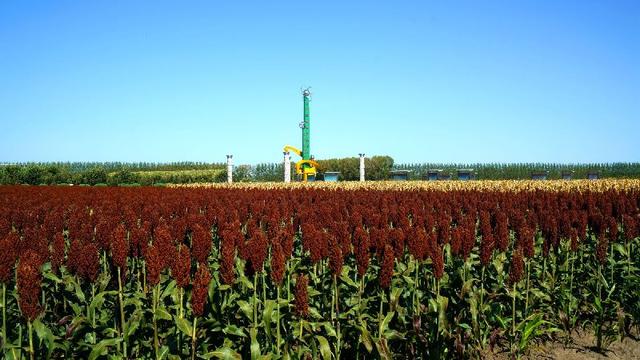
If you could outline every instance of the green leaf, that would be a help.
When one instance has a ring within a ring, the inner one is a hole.
[[[352,278],[348,276],[348,273],[346,274],[343,272],[340,277],[340,280],[344,283],[355,289],[356,289],[360,288],[358,284],[354,282]]]
[[[160,299],[164,299],[166,297],[170,295],[176,295],[177,297],[177,292],[175,291],[176,287],[176,282],[177,281],[173,280],[169,282],[169,283],[164,289],[160,297]]]
[[[524,328],[524,331],[522,331],[522,337],[521,335],[519,346],[520,350],[524,350],[528,344],[531,336],[544,322],[541,314],[536,314],[529,318],[532,320],[526,321]]]
[[[270,341],[271,337],[272,339],[272,318],[275,306],[275,301],[271,300],[266,300],[265,305],[263,312],[263,321],[265,328],[265,332]]]
[[[242,337],[246,337],[246,335],[243,330],[235,325],[232,324],[227,326],[223,329],[223,331],[225,334],[234,335]]]
[[[619,243],[615,243],[613,246],[616,252],[623,256],[627,256],[627,250],[625,246],[623,244]]]
[[[257,360],[259,359],[261,354],[260,351],[260,345],[257,340],[257,329],[255,328],[251,328],[250,333],[251,342],[250,346],[251,358],[253,360]]]
[[[85,302],[85,296],[81,288],[79,283],[75,282],[73,284],[76,296],[80,301],[81,302]]]
[[[127,320],[126,325],[126,337],[128,337],[132,335],[136,331],[140,324],[141,314],[140,315],[140,310],[136,310],[132,316]]]
[[[365,347],[366,349],[370,354],[373,349],[373,345],[371,336],[367,328],[367,325],[364,319],[358,327],[360,331],[360,341]]]
[[[333,326],[330,322],[325,322],[324,321],[323,326],[327,335],[331,337],[337,337],[337,335],[336,331]]]
[[[43,275],[44,278],[52,281],[56,283],[57,284],[59,284],[63,282],[63,280],[61,279],[53,273],[51,272],[45,272]]]
[[[381,337],[376,343],[376,347],[380,356],[381,359],[388,360],[392,360],[393,356],[388,347],[387,340],[383,337]]]
[[[327,339],[322,336],[319,335],[315,337],[317,338],[320,349],[320,352],[324,360],[331,360],[332,356],[332,354],[330,346],[327,340]]]
[[[117,344],[123,340],[119,338],[113,338],[111,339],[106,339],[101,341],[97,344],[93,346],[93,349],[90,354],[88,358],[88,360],[94,360],[98,358],[99,356],[106,355],[108,348],[108,347],[113,346]]]
[[[396,308],[399,301],[400,296],[402,292],[402,288],[398,287],[394,287],[391,292],[390,297],[390,308],[395,311]]]
[[[238,300],[237,303],[241,312],[243,313],[248,320],[252,321],[253,319],[253,307],[247,302],[243,300]]]
[[[448,306],[448,298],[442,296],[438,296],[438,306],[439,310],[438,319],[438,327],[440,331],[445,331],[447,327],[448,322],[447,321],[446,311]]]
[[[168,346],[164,345],[166,346],[162,346],[159,351],[159,359],[161,360],[170,356],[169,351],[170,350]]]
[[[214,358],[224,360],[241,360],[242,358],[240,354],[228,347],[223,347],[214,351],[200,356],[200,358],[207,359]]]
[[[390,312],[388,313],[387,313],[384,319],[380,322],[379,327],[379,334],[383,334],[387,329],[390,322],[395,314],[395,312]]]
[[[50,329],[46,326],[37,318],[33,323],[33,328],[34,328],[39,339],[45,343],[47,348],[47,353],[50,357],[50,355],[54,349],[55,341],[57,337],[55,337]]]
[[[323,317],[318,311],[315,307],[310,306],[309,309],[309,313],[312,318],[317,319],[323,319]]]
[[[50,329],[43,324],[39,319],[37,319],[32,322],[33,327],[36,332],[37,336],[42,340],[46,340],[49,338],[53,338],[53,335]]]
[[[89,312],[92,313],[97,310],[100,309],[105,301],[105,297],[108,295],[114,296],[118,294],[118,292],[116,291],[104,291],[95,295],[91,301],[90,305],[89,306]]]
[[[175,322],[179,330],[189,337],[192,337],[193,332],[193,328],[192,327],[191,322],[184,318],[180,318],[176,316],[175,318],[174,316]]]
[[[164,307],[159,306],[156,308],[155,315],[157,319],[166,320],[170,320],[173,318],[172,317],[169,313]]]
[[[404,338],[402,334],[396,330],[386,330],[383,337],[388,340],[403,340]]]
[[[466,295],[466,294],[470,292],[472,287],[473,287],[473,283],[474,279],[472,278],[470,279],[469,279],[464,283],[460,292],[460,298],[463,299]]]

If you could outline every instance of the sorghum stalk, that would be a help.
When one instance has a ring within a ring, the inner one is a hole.
[[[627,239],[626,248],[627,246],[627,277],[628,277],[630,273],[631,263],[631,243],[632,239]]]
[[[287,302],[289,302],[291,301],[290,284],[290,276],[289,265],[289,261],[287,261],[286,264],[287,282],[286,284],[287,288]]]
[[[575,254],[572,254],[571,258],[570,259],[570,268],[571,266],[570,273],[570,289],[569,293],[572,298],[573,298],[573,294],[572,290],[573,288],[574,272],[574,268]],[[569,303],[569,312],[571,312],[571,300]]]
[[[121,271],[120,267],[117,268],[118,282],[118,292],[120,312],[121,330],[121,334],[123,341],[123,354],[126,359],[127,357],[127,337],[125,333],[125,321],[124,310],[123,295],[123,291],[121,277]]]
[[[191,359],[194,360],[195,360],[196,348],[196,340],[197,322],[198,318],[197,315],[194,319],[192,333],[192,348]]]
[[[3,353],[6,348],[7,338],[6,314],[6,285],[4,282],[2,285],[2,339],[2,343]]]
[[[360,280],[359,293],[359,297],[358,301],[359,307],[359,313],[360,311],[360,307],[361,303],[362,295],[364,291],[364,276],[362,276]]]
[[[420,313],[420,306],[418,297],[419,297],[418,293],[419,285],[419,260],[416,259],[415,279],[414,280],[414,292],[413,299],[415,308],[415,312],[419,317]]]
[[[613,241],[611,241],[610,248],[610,255],[609,253],[610,261],[610,284],[613,284],[614,278],[614,267],[613,248]]]
[[[23,340],[22,333],[23,329],[22,328],[22,323],[18,328],[18,333],[19,331],[18,338],[18,345],[19,343],[21,347],[22,345],[22,338]],[[18,358],[15,352],[16,348],[12,348],[12,354],[14,359]],[[20,360],[22,356],[22,348],[20,351]]]
[[[154,342],[154,349],[156,360],[160,360],[159,351],[159,347],[158,332],[156,314],[157,304],[158,300],[157,297],[158,289],[158,285],[155,285],[153,289],[152,290],[152,298],[153,320]]]
[[[463,284],[466,283],[467,277],[467,264],[468,260],[465,259],[463,266]]]
[[[378,323],[381,324],[383,319],[383,306],[384,294],[384,290],[380,289],[380,300],[378,318]],[[382,334],[378,333],[379,338]],[[380,325],[379,327],[378,326],[380,332]]]
[[[29,349],[30,359],[33,360],[34,360],[35,357],[33,343],[33,338],[32,333],[33,333],[32,329],[32,325],[31,321],[28,321],[28,329],[29,345]]]
[[[142,273],[143,289],[143,293],[145,296],[146,299],[147,290],[146,277],[147,279],[146,272],[146,260],[143,259],[142,262]]]
[[[482,265],[481,274],[481,282],[480,301],[480,312],[482,313],[483,306],[484,290],[485,269],[485,267],[486,266]]]
[[[180,287],[178,288],[179,294],[179,295],[178,317],[181,318],[183,317],[183,299],[184,289]],[[177,330],[178,340],[178,349],[179,353],[182,353],[181,342],[182,338],[182,334],[181,331]]]
[[[512,293],[512,334],[511,339],[512,344],[512,349],[513,351],[513,346],[515,343],[516,331],[516,295],[517,283],[514,283]]]
[[[258,274],[254,272],[254,285],[253,304],[253,313],[254,311],[253,317],[254,327],[257,328],[257,282],[257,278]]]
[[[436,335],[435,333],[436,342],[438,341],[440,324],[439,322],[440,318],[439,313],[440,315],[440,303],[439,299],[440,293],[440,282],[438,278],[435,279],[436,285],[436,301],[438,314],[436,317]]]
[[[263,303],[262,301],[263,307],[263,311],[264,309],[264,304],[266,304],[267,297],[266,292],[266,271],[263,270],[261,274],[262,280],[263,299]]]
[[[314,263],[313,270],[313,275],[315,276],[312,276],[316,279],[316,283],[318,281],[317,272],[317,263]]]
[[[281,338],[280,327],[280,285],[277,285],[276,289],[277,295],[277,304],[276,302],[277,310],[277,333],[276,350],[278,357],[280,354],[280,342]]]
[[[360,320],[361,316],[361,300],[363,291],[364,283],[364,274],[360,279],[359,289],[358,294],[358,312],[357,310],[358,316],[358,320]],[[360,349],[360,345],[358,343],[356,350],[356,359],[359,360]]]
[[[596,327],[596,333],[597,341],[596,348],[600,351],[602,344],[602,330],[603,322],[604,304],[602,301],[602,287],[599,279],[598,278],[598,283],[597,287],[598,297],[601,303],[601,308],[598,315],[598,319]],[[599,278],[603,276],[602,275],[602,265],[603,264],[599,263],[598,268],[599,274]]]
[[[92,339],[93,337],[92,342],[94,344],[96,344],[96,335],[97,337],[95,330],[96,325],[95,322],[95,307],[90,314],[90,315],[92,326],[93,333]],[[92,283],[92,301],[95,297],[95,283]]]
[[[336,315],[335,319],[336,323],[337,339],[336,356],[336,360],[340,360],[341,338],[340,323],[338,318],[339,316],[339,295],[337,283],[337,277],[335,274],[333,277],[334,296],[335,300],[335,311]]]
[[[522,318],[526,318],[528,313],[528,302],[529,298],[530,280],[530,268],[531,258],[527,260],[526,270],[527,274],[526,284],[525,301],[525,311]]]

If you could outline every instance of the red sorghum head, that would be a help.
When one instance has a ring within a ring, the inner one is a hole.
[[[183,288],[189,285],[190,281],[191,261],[191,254],[189,248],[181,243],[178,250],[178,256],[176,260],[172,269],[172,274],[175,280],[178,287]]]
[[[17,285],[20,309],[23,315],[27,320],[31,321],[35,320],[42,310],[39,303],[42,277],[40,269],[42,261],[39,255],[32,251],[28,251],[21,256],[17,270]]]
[[[298,274],[295,287],[295,307],[297,315],[303,318],[307,318],[309,313],[308,292],[308,277],[303,274]]]
[[[389,244],[387,244],[384,249],[380,272],[379,277],[379,282],[381,287],[386,289],[390,286],[394,268],[394,264],[395,256],[393,247]]]
[[[0,238],[0,282],[7,284],[13,276],[13,272],[17,257],[16,245],[19,241],[19,237],[16,232],[11,232]]]
[[[509,273],[509,283],[513,285],[518,283],[521,279],[523,274],[524,266],[524,259],[522,251],[520,248],[516,248],[512,255],[511,265]]]
[[[194,277],[193,284],[191,299],[192,310],[195,316],[201,316],[204,312],[204,306],[206,302],[208,294],[208,290],[209,284],[211,280],[211,275],[209,270],[207,266],[200,265]]]
[[[145,263],[147,276],[147,280],[152,287],[158,284],[160,280],[160,275],[163,268],[162,262],[158,248],[154,245],[148,245],[145,255]]]
[[[194,224],[191,236],[192,236],[192,254],[194,258],[198,263],[203,264],[207,264],[207,259],[211,250],[212,244],[212,240],[210,231],[199,224]]]

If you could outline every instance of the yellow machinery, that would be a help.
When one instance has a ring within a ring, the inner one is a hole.
[[[287,145],[282,149],[286,152],[292,152],[303,158],[299,161],[295,163],[296,174],[302,177],[302,181],[307,182],[309,177],[315,178],[319,164],[312,159],[304,160],[302,151],[290,145]]]

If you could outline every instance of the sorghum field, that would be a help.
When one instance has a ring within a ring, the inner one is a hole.
[[[505,181],[368,183],[283,186],[275,184],[159,188],[0,186],[0,280],[2,284],[2,350],[4,358],[218,359],[266,359],[473,358],[494,350],[520,357],[533,343],[570,341],[572,332],[578,329],[594,332],[594,347],[601,349],[637,331],[640,317],[640,273],[638,269],[640,218],[640,181],[622,180],[589,181]]]

